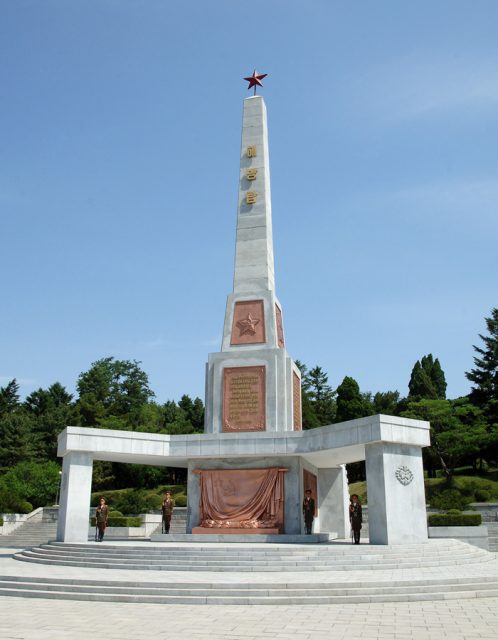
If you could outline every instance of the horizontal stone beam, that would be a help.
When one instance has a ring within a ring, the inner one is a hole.
[[[68,426],[58,437],[58,455],[63,457],[71,452],[82,452],[91,453],[94,460],[102,460],[170,466],[187,466],[188,460],[194,458],[225,458],[255,456],[284,456],[299,455],[309,459],[318,469],[365,459],[365,445],[381,442],[396,443],[424,447],[430,444],[430,426],[428,422],[385,415],[376,415],[305,431],[289,432],[226,433],[177,435],[159,434]]]

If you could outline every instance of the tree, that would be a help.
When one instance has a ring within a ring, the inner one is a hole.
[[[400,395],[398,391],[388,391],[386,392],[377,392],[373,398],[373,409],[376,414],[397,415],[398,409],[398,404],[400,400]]]
[[[140,407],[155,395],[149,386],[148,376],[139,366],[140,362],[125,360],[116,360],[112,357],[107,357],[93,363],[89,371],[81,373],[78,379],[77,386],[79,394],[78,408],[82,417],[82,421],[85,426],[92,426],[109,416],[126,417],[126,421],[129,426],[133,426],[137,424]]]
[[[498,425],[498,308],[493,308],[490,318],[485,318],[488,334],[487,336],[478,334],[484,344],[482,348],[474,345],[474,349],[478,355],[474,357],[475,368],[465,374],[473,384],[470,395],[471,402],[481,408],[489,425]]]
[[[41,463],[24,461],[18,464],[7,472],[2,478],[2,485],[11,493],[16,496],[16,498],[29,501],[35,508],[49,505],[54,503],[59,485],[60,479],[60,469],[59,465],[52,461]]]
[[[440,462],[449,483],[451,483],[455,467],[462,459],[479,455],[481,449],[489,444],[491,438],[496,438],[496,434],[490,434],[486,428],[486,424],[481,410],[469,402],[468,398],[464,397],[454,400],[434,400],[426,399],[409,401],[407,410],[400,413],[404,417],[428,420],[431,424],[431,445]]]
[[[337,389],[337,405],[336,422],[341,422],[373,414],[373,408],[365,397],[361,394],[359,386],[355,379],[346,375],[342,382]]]
[[[19,386],[15,378],[4,387],[0,389],[0,469],[6,470],[22,460],[31,459],[37,450],[38,438],[33,432],[33,423],[23,406],[19,401]]]
[[[336,409],[334,397],[334,393],[328,383],[328,376],[320,366],[315,366],[312,370],[305,371],[304,380],[304,385],[308,398],[312,404],[314,414],[320,426],[331,424],[334,420]]]
[[[301,373],[301,402],[302,424],[302,428],[305,430],[315,428],[321,426],[318,418],[316,415],[313,402],[310,395],[310,385],[307,379],[307,374],[308,370],[305,364],[296,359],[295,363]]]
[[[428,354],[427,356],[423,356],[420,361],[417,361],[413,367],[409,383],[409,393],[408,397],[412,399],[444,399],[446,396],[446,385],[445,376],[438,359],[434,360],[432,354]]]
[[[14,377],[5,387],[0,388],[0,416],[12,412],[19,404],[19,385]]]
[[[73,396],[57,381],[46,390],[40,388],[29,395],[23,405],[32,417],[34,431],[38,434],[40,448],[38,458],[43,460],[56,460],[57,454],[57,439],[60,432],[67,426],[75,422],[77,414],[72,401]]]
[[[204,406],[202,400],[197,396],[193,402],[189,395],[183,395],[178,403],[179,408],[184,412],[186,420],[192,425],[194,432],[203,432],[204,426]]]

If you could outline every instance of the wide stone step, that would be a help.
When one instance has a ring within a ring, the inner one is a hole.
[[[471,597],[496,597],[498,593],[498,577],[432,580],[382,582],[363,584],[346,583],[333,585],[321,583],[291,584],[261,584],[239,585],[210,583],[193,585],[188,583],[167,584],[85,580],[73,580],[38,578],[28,578],[5,576],[0,578],[0,595],[40,598],[118,602],[130,602],[168,604],[321,604],[370,602],[388,602],[414,600],[430,600]]]
[[[404,553],[399,547],[337,546],[296,549],[269,547],[263,550],[258,548],[237,550],[230,546],[226,548],[204,549],[196,547],[160,548],[142,548],[108,546],[100,544],[84,545],[53,543],[16,553],[14,558],[21,561],[64,566],[91,567],[99,568],[168,571],[236,571],[240,572],[263,571],[344,571],[374,569],[397,569],[450,566],[457,564],[482,563],[494,559],[494,554],[463,543],[457,543],[448,549],[439,545],[425,545],[416,553],[407,548]]]

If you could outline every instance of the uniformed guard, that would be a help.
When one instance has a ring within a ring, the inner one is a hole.
[[[303,511],[305,526],[305,533],[309,535],[312,533],[312,527],[313,521],[315,514],[315,502],[312,497],[312,493],[310,489],[305,490],[305,497],[303,501]]]
[[[175,504],[175,502],[170,491],[166,491],[162,505],[162,533],[169,534],[170,528],[171,519]]]
[[[354,544],[360,544],[360,533],[362,526],[362,508],[357,494],[353,494],[350,499],[349,516],[352,532],[354,539]]]

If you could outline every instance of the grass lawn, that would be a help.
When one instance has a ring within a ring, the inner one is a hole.
[[[456,470],[453,480],[452,488],[458,489],[462,494],[470,496],[470,502],[494,502],[498,501],[498,469],[490,469],[481,475],[465,475],[466,469]],[[438,477],[436,478],[425,478],[425,482],[426,496],[442,491],[448,488],[445,477]],[[349,494],[357,493],[362,504],[367,504],[367,483],[365,481],[349,484]]]

